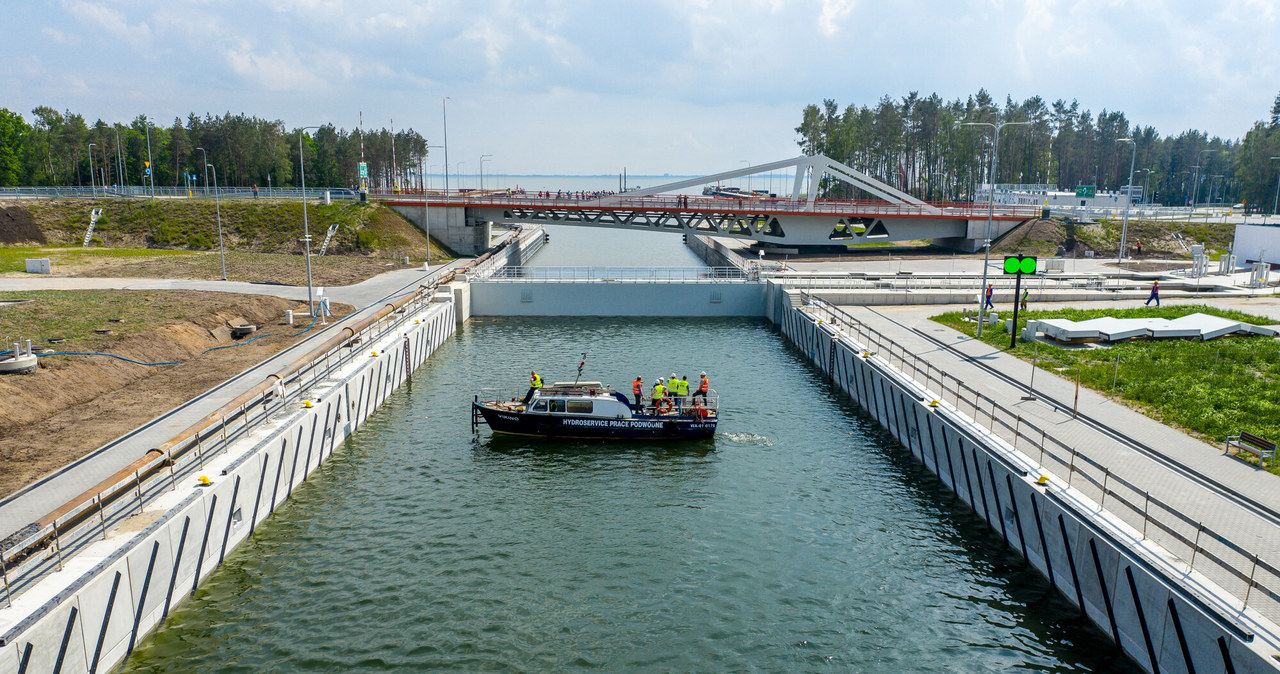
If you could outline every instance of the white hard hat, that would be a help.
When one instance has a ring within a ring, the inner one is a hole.
[[[674,373],[673,372],[670,376],[670,378],[675,379],[677,375]]]
[[[659,382],[665,381],[663,377],[658,377],[657,380]]]
[[[703,370],[700,374],[700,376],[706,376],[707,373],[704,371]]]

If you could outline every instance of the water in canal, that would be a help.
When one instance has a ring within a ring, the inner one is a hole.
[[[502,319],[471,320],[206,583],[123,667],[129,672],[462,670],[467,671],[1003,671],[1019,668],[1055,671],[1130,671],[1104,637],[1090,628],[970,512],[848,399],[840,396],[767,323],[745,319]],[[478,387],[497,384],[521,394],[531,367],[551,380],[571,379],[581,351],[588,352],[586,376],[624,386],[632,378],[708,371],[726,409],[714,441],[622,444],[532,441],[471,434],[467,404]]]

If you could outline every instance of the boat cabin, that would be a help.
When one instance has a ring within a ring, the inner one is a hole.
[[[624,395],[598,382],[558,382],[537,390],[525,411],[528,414],[569,414],[611,419],[628,419],[632,417],[631,403]]]

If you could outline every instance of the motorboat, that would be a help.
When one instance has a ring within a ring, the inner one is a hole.
[[[704,397],[663,398],[654,405],[651,400],[639,410],[634,409],[632,402],[627,396],[600,382],[559,382],[537,389],[527,403],[517,398],[504,399],[494,394],[496,389],[485,389],[482,395],[476,395],[472,405],[473,431],[483,422],[495,433],[553,438],[601,439],[704,439],[713,437],[718,422],[718,399],[713,390]]]

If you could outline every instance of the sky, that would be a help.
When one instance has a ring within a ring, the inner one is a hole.
[[[442,145],[446,115],[451,172],[473,173],[483,153],[486,173],[681,175],[714,173],[799,155],[795,132],[804,106],[830,97],[840,105],[873,105],[885,95],[898,99],[913,91],[954,100],[985,89],[999,102],[1029,98],[1078,100],[1082,109],[1124,111],[1130,120],[1171,136],[1191,127],[1234,140],[1267,115],[1280,87],[1280,0],[1167,1],[1083,0],[699,0],[613,1],[295,0],[39,1],[3,0],[0,47],[0,105],[31,119],[30,110],[42,104],[114,123],[145,114],[164,126],[189,113],[245,113],[297,126],[329,123],[354,129],[363,111],[365,127],[409,127]],[[440,173],[444,158],[434,149],[427,165]]]

